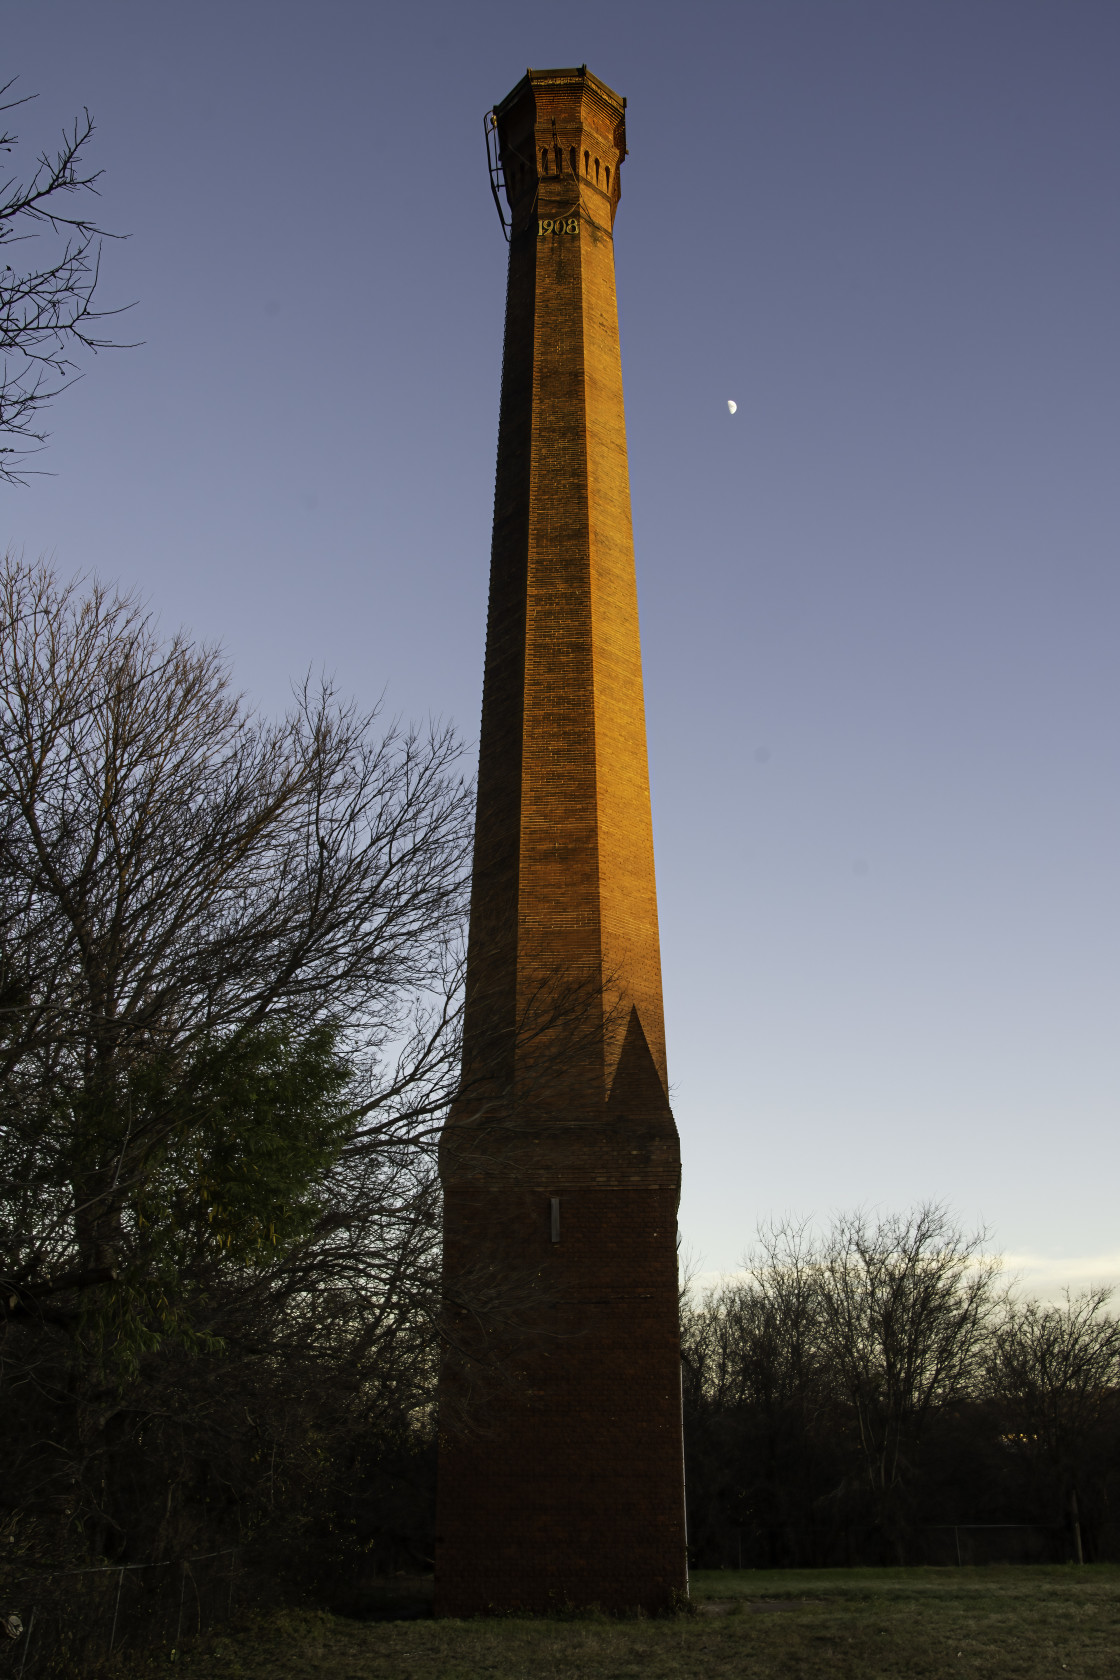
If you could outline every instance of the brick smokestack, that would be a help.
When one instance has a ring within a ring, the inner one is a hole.
[[[625,148],[624,101],[583,68],[529,72],[495,111],[511,231],[469,951],[462,1090],[442,1137],[445,1314],[452,1345],[442,1369],[436,1572],[437,1612],[446,1616],[597,1604],[608,1610],[663,1609],[686,1587],[676,1250],[680,1147],[668,1097],[643,697],[612,240]]]

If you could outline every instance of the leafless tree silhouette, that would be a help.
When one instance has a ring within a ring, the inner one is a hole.
[[[115,346],[101,323],[121,311],[95,308],[103,240],[114,237],[79,206],[97,193],[101,171],[90,167],[86,156],[95,125],[87,109],[62,136],[56,150],[41,152],[29,180],[10,175],[0,186],[0,482],[25,483],[26,457],[45,443],[44,412],[52,400],[77,376],[81,354]],[[19,138],[6,124],[8,115],[35,97],[7,98],[15,84],[13,80],[0,87],[0,153],[11,155]],[[22,260],[33,243],[36,260]]]

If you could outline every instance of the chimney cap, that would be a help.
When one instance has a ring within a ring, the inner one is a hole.
[[[583,81],[608,104],[613,106],[621,112],[626,110],[627,101],[587,69],[587,64],[578,66],[546,68],[527,67],[526,74],[507,95],[493,106],[495,112],[499,117],[531,86],[543,84]]]

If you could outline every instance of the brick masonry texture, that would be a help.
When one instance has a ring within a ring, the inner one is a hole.
[[[624,102],[584,69],[531,71],[497,109],[498,139],[512,219],[474,861],[462,1091],[442,1136],[445,1310],[452,1343],[442,1371],[436,1566],[437,1613],[450,1616],[597,1604],[608,1610],[663,1609],[686,1585],[676,1260],[679,1142],[668,1100],[647,757],[612,239],[625,147]]]

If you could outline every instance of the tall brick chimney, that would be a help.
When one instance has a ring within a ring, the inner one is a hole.
[[[469,951],[462,1091],[442,1136],[445,1308],[452,1341],[442,1372],[436,1567],[437,1612],[446,1616],[597,1604],[609,1610],[666,1608],[686,1586],[676,1248],[680,1148],[668,1098],[642,683],[612,238],[625,150],[624,101],[584,68],[528,72],[493,114],[511,231]]]

